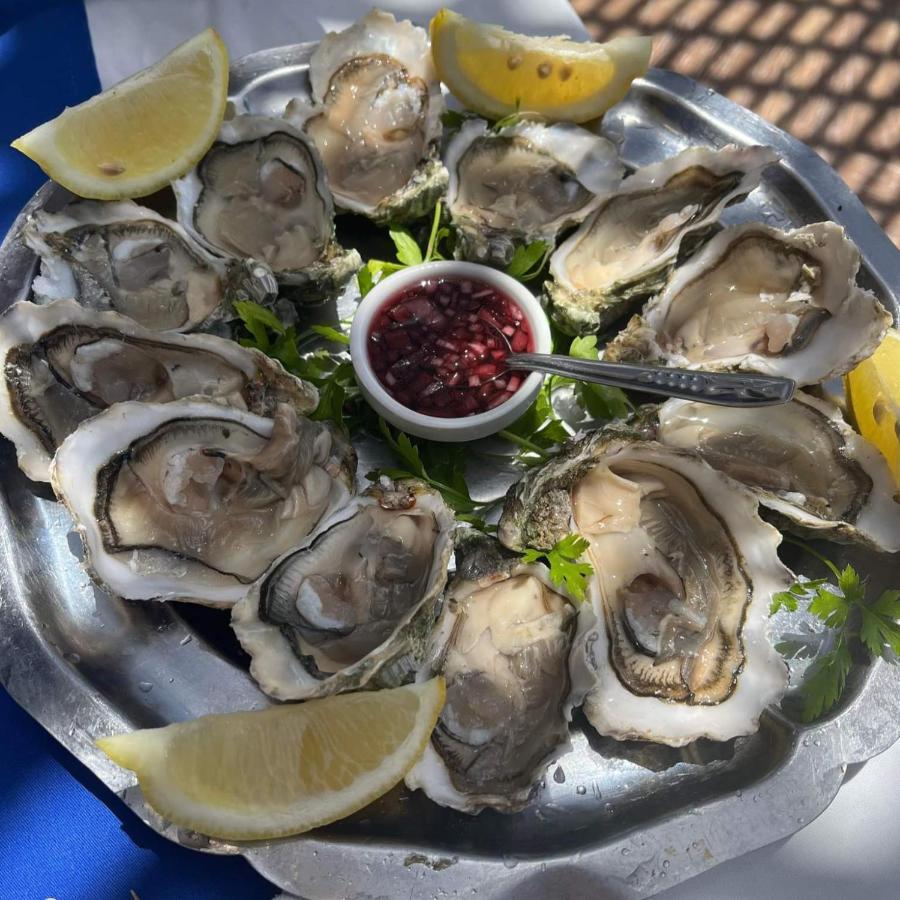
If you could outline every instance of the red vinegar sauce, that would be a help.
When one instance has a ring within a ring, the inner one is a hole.
[[[519,389],[528,374],[507,370],[505,363],[508,352],[533,352],[534,344],[528,322],[518,304],[503,291],[477,279],[441,278],[425,281],[402,290],[386,301],[374,318],[368,339],[369,359],[378,379],[391,396],[404,406],[422,414],[447,418],[464,417],[483,412],[502,404]]]

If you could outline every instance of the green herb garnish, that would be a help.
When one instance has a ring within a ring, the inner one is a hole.
[[[524,563],[547,562],[550,578],[554,584],[564,587],[572,596],[581,601],[585,599],[587,587],[594,570],[590,564],[578,561],[589,546],[589,541],[576,534],[569,534],[561,539],[548,551],[539,550],[534,548],[526,548],[521,557]]]
[[[807,610],[834,632],[809,667],[801,687],[803,702],[801,717],[806,722],[813,721],[829,711],[842,695],[852,663],[852,649],[855,644],[862,644],[873,658],[886,658],[886,648],[900,656],[900,590],[885,590],[875,602],[866,600],[866,585],[852,566],[846,565],[843,570],[803,542],[785,538],[789,542],[802,547],[827,567],[835,580],[832,586],[831,579],[797,580],[788,590],[774,593],[769,612],[773,614],[782,609],[796,612],[800,601],[805,601]],[[809,655],[789,640],[777,645],[779,651],[790,657]]]
[[[319,404],[310,417],[315,420],[331,420],[347,432],[354,430],[367,416],[368,407],[364,402],[358,388],[351,363],[345,356],[333,354],[323,348],[302,355],[298,348],[298,341],[314,334],[340,344],[347,345],[350,339],[337,329],[326,325],[314,325],[298,336],[294,326],[285,326],[269,309],[250,301],[234,302],[234,308],[249,336],[240,338],[239,343],[243,346],[256,349],[281,362],[288,372],[314,385],[319,390]]]
[[[576,397],[592,418],[605,421],[626,416],[632,407],[626,395],[620,388],[565,379],[573,385]],[[574,337],[569,348],[568,355],[574,358],[596,361],[599,357],[596,336]]]
[[[520,245],[515,248],[512,259],[505,269],[505,273],[524,283],[534,280],[541,275],[553,249],[552,244],[539,240],[526,245]]]
[[[451,236],[450,228],[441,225],[442,204],[439,200],[435,207],[431,227],[424,252],[409,229],[402,227],[389,228],[389,234],[396,249],[396,262],[373,259],[368,260],[356,275],[361,296],[365,296],[381,279],[410,266],[446,258],[441,248],[444,241]]]
[[[419,445],[401,431],[394,432],[382,418],[378,418],[378,431],[403,466],[382,468],[368,474],[369,480],[376,480],[383,475],[393,479],[414,478],[422,481],[441,493],[445,501],[455,512],[457,518],[470,524],[482,531],[488,530],[482,514],[491,504],[477,502],[471,497],[466,479],[467,450],[463,445],[436,444],[424,441]]]

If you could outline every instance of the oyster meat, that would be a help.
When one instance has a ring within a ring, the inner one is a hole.
[[[762,505],[774,511],[786,528],[808,536],[865,543],[889,552],[900,551],[900,503],[889,467],[878,449],[855,432],[844,420],[839,409],[827,401],[799,391],[790,403],[764,409],[739,409],[673,399],[662,405],[658,412],[658,440],[667,445],[696,451],[708,463],[751,488]]]
[[[614,195],[607,198],[550,257],[550,277],[545,286],[546,304],[556,324],[567,334],[597,333],[646,298],[662,289],[675,265],[695,252],[714,230],[724,207],[743,199],[758,186],[763,169],[779,160],[771,148],[728,146],[718,150],[697,146],[664,161],[641,168],[625,179]]]
[[[788,588],[793,578],[776,556],[781,534],[759,518],[753,494],[694,455],[653,442],[610,437],[598,431],[512,488],[500,524],[500,538],[510,546],[551,547],[564,533],[577,532],[590,541],[586,556],[595,569],[589,592],[595,624],[582,630],[573,657],[595,680],[584,701],[585,716],[600,733],[618,739],[644,739],[679,747],[701,737],[723,740],[755,731],[763,709],[779,700],[787,686],[787,669],[765,634],[771,594]]]
[[[0,432],[16,444],[19,466],[33,480],[48,481],[50,461],[58,445],[84,421],[114,403],[129,400],[166,402],[196,395],[270,417],[279,402],[289,402],[300,416],[312,412],[318,403],[316,388],[289,375],[279,363],[259,352],[213,336],[153,332],[114,312],[88,309],[71,300],[60,300],[41,306],[24,301],[14,304],[0,318],[0,361],[3,367],[0,388]]]
[[[324,36],[310,58],[311,102],[298,98],[289,104],[284,116],[310,135],[322,155],[330,187],[340,208],[367,216],[380,224],[413,220],[428,212],[447,188],[447,173],[438,155],[444,105],[425,30],[406,20],[398,22],[391,14],[375,8],[350,27]]]
[[[354,481],[355,457],[328,427],[296,415],[292,406],[281,403],[271,419],[194,397],[162,404],[134,401],[118,403],[79,426],[61,445],[51,465],[51,482],[60,500],[67,506],[83,539],[88,570],[107,590],[129,599],[178,599],[219,606],[234,605],[277,557],[303,540],[323,517],[346,502]]]
[[[421,662],[447,577],[456,520],[439,495],[418,482],[404,481],[393,483],[385,481],[375,485],[324,523],[313,539],[290,550],[232,611],[232,626],[251,659],[251,673],[265,692],[279,699],[304,699],[372,685],[386,688],[403,682]]]
[[[486,807],[511,813],[523,808],[547,764],[567,746],[570,684],[567,663],[577,620],[573,606],[551,581],[544,566],[523,564],[517,555],[505,553],[495,540],[471,536],[457,552],[457,570],[432,640],[432,661],[420,674],[425,677],[441,673],[446,680],[446,703],[423,756],[406,777],[407,787],[422,789],[433,801],[474,815]]]
[[[606,139],[572,123],[547,125],[527,120],[495,131],[482,119],[467,120],[449,142],[444,154],[449,176],[447,206],[457,233],[457,257],[503,267],[509,264],[516,246],[541,240],[553,246],[560,231],[581,221],[602,202],[602,197],[619,187],[624,170],[613,145]]]
[[[358,252],[341,248],[334,239],[334,205],[320,157],[310,139],[283,119],[241,115],[225,121],[215,142],[194,169],[172,185],[178,201],[178,219],[187,231],[215,255],[230,259],[251,259],[266,267],[281,284],[302,287],[317,295],[335,293],[362,264]]]
[[[607,361],[648,362],[706,370],[740,369],[791,378],[803,387],[847,372],[876,350],[892,318],[873,294],[854,285],[860,253],[836,223],[823,222],[784,232],[756,222],[724,229],[705,248],[677,271],[664,291],[652,300],[603,351]]]
[[[23,230],[23,240],[41,258],[41,272],[31,287],[37,303],[72,297],[88,308],[116,311],[155,331],[191,331],[232,317],[230,303],[234,299],[263,300],[274,287],[262,272],[239,261],[228,265],[199,246],[177,223],[131,201],[107,202],[80,200],[69,204],[60,212],[35,211]]]

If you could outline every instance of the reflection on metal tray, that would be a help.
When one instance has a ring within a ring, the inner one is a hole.
[[[12,446],[4,442],[0,449],[4,475],[0,503],[0,679],[14,698],[153,827],[175,841],[211,853],[240,853],[281,888],[308,898],[461,895],[526,898],[602,896],[636,898],[650,895],[725,860],[793,833],[821,812],[836,794],[846,766],[872,757],[900,737],[900,669],[881,663],[855,666],[840,707],[824,722],[805,728],[778,709],[765,714],[758,734],[724,743],[701,741],[682,749],[602,738],[576,717],[570,750],[548,769],[544,785],[525,812],[507,817],[489,811],[471,819],[399,788],[351,818],[306,836],[237,846],[215,841],[164,823],[145,804],[131,774],[114,766],[92,743],[96,736],[229,710],[259,708],[270,703],[246,673],[246,659],[227,627],[225,614],[208,609],[117,600],[95,588],[77,563],[80,543],[48,487],[30,483],[16,468]],[[652,70],[605,119],[604,128],[631,167],[656,161],[693,144],[772,144],[784,159],[750,201],[726,211],[727,222],[755,218],[785,227],[830,218],[842,223],[863,253],[862,279],[897,315],[900,286],[900,255],[833,171],[809,149],[742,108],[678,75]],[[233,102],[240,111],[279,114],[288,98],[305,91],[310,44],[259,52],[236,62],[232,70]],[[21,216],[0,251],[0,280],[4,305],[26,296],[36,261],[18,239]],[[839,554],[871,575],[873,591],[885,585],[892,572],[889,558],[858,551]],[[512,473],[480,466],[473,492],[480,498],[501,495]],[[48,184],[27,207],[60,202],[65,193]],[[372,467],[381,448],[371,443],[362,448],[361,472]],[[798,630],[802,617],[778,614],[773,629]],[[804,559],[786,559],[802,571]]]

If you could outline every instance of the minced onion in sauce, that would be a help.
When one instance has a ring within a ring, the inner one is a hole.
[[[535,348],[528,322],[518,304],[505,293],[482,281],[460,278],[428,279],[403,290],[387,300],[373,321],[368,338],[369,359],[378,379],[391,396],[404,406],[422,414],[448,418],[467,417],[493,408],[508,400],[519,388],[528,374],[507,370],[505,360],[509,352],[530,352]]]

